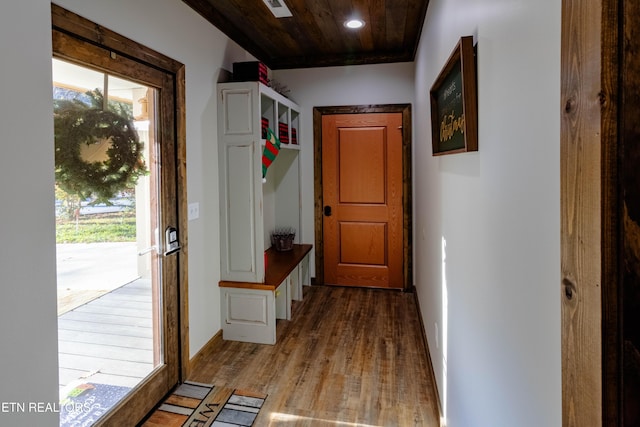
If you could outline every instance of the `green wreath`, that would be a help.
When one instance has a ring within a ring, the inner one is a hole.
[[[78,100],[66,101],[57,101],[54,115],[55,143],[56,182],[66,193],[78,195],[82,199],[93,197],[100,202],[106,202],[120,192],[135,185],[139,176],[144,175],[146,170],[142,154],[143,146],[138,137],[130,118],[112,111],[90,107]],[[97,161],[87,161],[82,155],[82,144],[89,146],[96,144],[106,144],[106,159]],[[95,103],[101,101],[95,97],[99,94],[93,94]]]

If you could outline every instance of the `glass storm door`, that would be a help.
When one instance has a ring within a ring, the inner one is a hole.
[[[179,380],[179,325],[169,319],[178,319],[178,243],[174,119],[170,113],[174,92],[163,72],[61,33],[54,31],[53,87],[56,171],[56,212],[60,397],[60,426],[103,424],[126,425],[137,423]]]

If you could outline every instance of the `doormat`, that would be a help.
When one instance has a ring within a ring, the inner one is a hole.
[[[212,385],[187,381],[179,386],[151,415],[141,426],[146,427],[179,427],[188,426],[209,427],[248,427],[252,426],[267,396],[262,394],[245,390],[216,387]]]
[[[83,427],[92,425],[122,399],[132,388],[119,386],[89,382],[85,382],[73,386],[66,391],[60,402],[60,427]]]

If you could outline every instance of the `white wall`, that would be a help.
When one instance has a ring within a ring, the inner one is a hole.
[[[429,117],[428,90],[461,36],[473,35],[478,45],[479,152],[435,157],[431,155],[430,122],[416,119],[414,149],[415,281],[448,427],[549,427],[561,425],[561,370],[559,285],[560,271],[559,105],[560,99],[560,1],[431,0],[416,62],[416,117]]]
[[[58,426],[57,413],[47,413],[12,411],[10,403],[56,403],[58,395],[56,285],[55,281],[54,182],[53,126],[51,96],[51,57],[50,2],[42,0],[25,2],[1,2],[0,7],[0,48],[3,58],[0,68],[0,90],[4,101],[0,105],[0,200],[0,286],[2,290],[0,305],[0,426]]]
[[[301,107],[301,142],[305,147],[302,154],[302,241],[306,243],[314,243],[314,206],[313,107],[331,106],[389,104],[414,104],[414,63],[398,63],[396,64],[362,65],[358,66],[286,70],[276,70],[272,72],[272,78],[286,86],[290,90],[289,97]],[[315,276],[315,252],[311,253],[311,276]]]

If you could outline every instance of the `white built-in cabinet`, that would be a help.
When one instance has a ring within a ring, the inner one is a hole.
[[[222,280],[253,282],[259,283],[264,281],[264,251],[270,247],[270,235],[275,227],[293,227],[297,230],[296,241],[299,241],[300,221],[300,144],[282,144],[281,149],[273,164],[268,169],[265,184],[262,179],[262,153],[265,142],[262,138],[261,119],[266,117],[273,132],[278,132],[279,123],[289,123],[289,132],[295,128],[299,136],[299,106],[263,84],[256,82],[240,82],[236,83],[222,83],[218,85],[219,106],[218,110],[219,126],[219,168],[220,176]]]
[[[312,246],[300,244],[301,216],[300,151],[303,145],[300,139],[300,108],[292,101],[259,82],[218,83],[218,130],[220,192],[221,274],[223,338],[250,342],[275,343],[275,318],[291,318],[291,299],[302,299],[302,284],[308,284],[308,254]],[[289,140],[288,144],[283,143],[276,158],[267,171],[265,181],[262,176],[262,156],[265,143],[262,126],[264,120],[282,141]],[[271,233],[275,228],[293,227],[296,231],[295,250],[278,253],[271,248]]]

